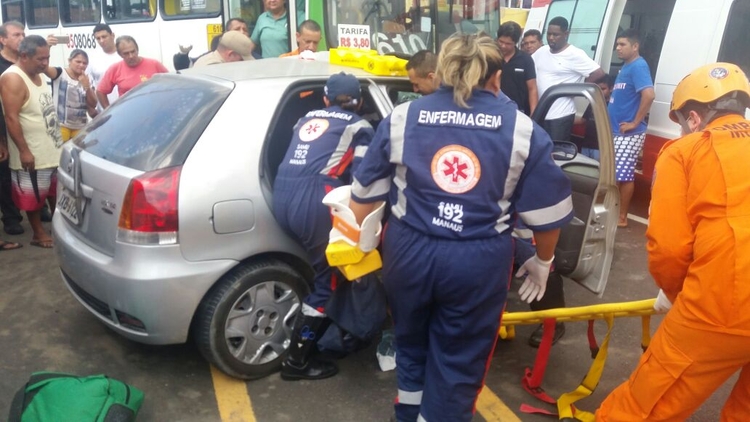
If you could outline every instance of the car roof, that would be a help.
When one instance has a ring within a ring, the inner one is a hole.
[[[328,51],[315,53],[315,60],[303,60],[297,56],[227,63],[191,68],[179,72],[191,76],[205,75],[234,82],[257,79],[292,77],[290,78],[327,77],[335,73],[344,72],[353,75],[361,79],[368,78],[406,80],[402,77],[378,76],[358,68],[330,64]]]

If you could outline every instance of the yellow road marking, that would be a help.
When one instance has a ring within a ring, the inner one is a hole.
[[[476,405],[477,410],[487,422],[522,422],[508,406],[486,386],[484,386],[478,397]]]
[[[256,422],[250,398],[247,390],[247,386],[244,381],[232,378],[223,373],[211,365],[211,372],[215,393],[220,415],[222,422]]]

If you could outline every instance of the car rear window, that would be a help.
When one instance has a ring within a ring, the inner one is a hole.
[[[74,141],[81,148],[94,155],[120,165],[143,171],[149,171],[183,164],[192,148],[232,90],[231,86],[208,81],[203,81],[178,75],[166,75],[157,77],[140,85],[118,100],[88,125]]]

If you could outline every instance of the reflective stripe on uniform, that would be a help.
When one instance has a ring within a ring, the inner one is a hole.
[[[417,422],[427,422],[427,421],[421,413],[418,415]]]
[[[526,224],[532,226],[541,226],[557,222],[571,213],[573,209],[572,198],[569,196],[556,204],[545,208],[519,213],[519,215]]]
[[[533,124],[530,118],[519,111],[517,111],[514,128],[513,139],[508,172],[505,182],[503,196],[498,202],[501,211],[501,215],[496,222],[495,229],[498,233],[502,233],[509,229],[509,225],[506,222],[510,217],[507,213],[510,207],[510,198],[514,192],[529,155],[531,139],[533,131]]]
[[[422,401],[423,391],[421,390],[412,392],[398,389],[398,403],[406,405],[420,405]]]
[[[403,164],[403,156],[406,121],[410,103],[399,105],[391,114],[390,139],[391,153],[390,162],[396,164],[395,174],[393,181],[397,188],[397,201],[392,207],[392,212],[395,217],[401,219],[406,213],[407,199],[403,192],[407,187],[407,169]]]
[[[365,188],[355,177],[352,184],[352,195],[356,196],[357,198],[364,199],[375,197],[387,194],[390,189],[390,180],[387,178],[377,180]]]
[[[363,145],[361,145],[356,147],[355,146],[355,151],[354,153],[355,157],[362,158],[366,154],[368,147]]]
[[[348,165],[350,161],[346,159],[348,151],[355,135],[359,130],[370,127],[372,126],[365,120],[360,120],[347,126],[343,132],[336,148],[329,158],[328,162],[321,172],[321,174],[333,176],[337,176],[341,173],[340,168]]]

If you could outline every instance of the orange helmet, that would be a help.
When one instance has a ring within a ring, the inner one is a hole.
[[[744,72],[736,64],[719,62],[705,65],[694,70],[680,81],[673,93],[669,116],[672,121],[679,123],[675,112],[683,108],[689,100],[705,104],[710,104],[724,96],[733,92],[738,92],[736,99],[745,107],[750,107],[750,85]],[[717,109],[723,109],[720,105]]]

